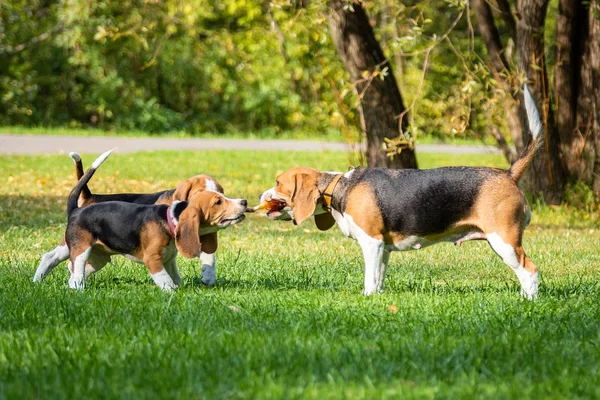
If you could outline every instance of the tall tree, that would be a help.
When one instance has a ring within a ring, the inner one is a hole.
[[[487,47],[490,68],[501,81],[507,91],[515,92],[514,88],[520,74],[526,77],[538,101],[538,106],[543,116],[546,144],[529,169],[523,182],[527,190],[535,195],[540,195],[546,202],[555,204],[561,201],[564,187],[570,182],[581,182],[591,187],[598,199],[600,191],[600,13],[600,0],[593,0],[587,3],[576,0],[560,0],[556,31],[556,61],[554,72],[554,86],[548,78],[544,41],[545,27],[549,0],[518,0],[513,11],[508,0],[495,0],[499,15],[495,17],[489,4],[484,0],[471,0],[481,35]],[[511,70],[502,39],[506,42],[511,38],[517,45],[518,71]],[[521,111],[521,137],[514,140],[518,148],[528,141],[525,120]],[[500,19],[505,25],[503,38],[497,25]],[[514,113],[508,112],[509,120]]]
[[[360,100],[360,114],[367,141],[367,162],[370,167],[416,168],[417,164],[414,150],[409,146],[402,147],[400,153],[390,158],[384,149],[385,139],[396,139],[400,136],[407,135],[408,119],[401,95],[388,60],[385,57],[379,43],[376,38],[365,11],[359,2],[349,3],[343,0],[331,0],[328,4],[329,8],[328,19],[332,37],[344,65],[350,76]]]

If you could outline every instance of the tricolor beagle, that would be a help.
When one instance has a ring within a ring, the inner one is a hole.
[[[450,167],[425,170],[393,170],[377,168],[357,168],[345,173],[320,172],[314,169],[302,167],[291,168],[276,178],[276,186],[261,194],[260,201],[278,200],[285,202],[285,207],[266,212],[271,219],[293,220],[296,225],[314,215],[317,228],[327,230],[337,222],[344,234],[357,240],[362,250],[365,264],[364,295],[383,291],[385,274],[391,252],[418,249],[443,241],[453,242],[458,245],[468,240],[481,239],[487,240],[491,247],[516,274],[520,282],[522,295],[532,300],[538,293],[538,268],[526,255],[522,246],[523,229],[530,223],[530,211],[525,196],[516,184],[542,142],[542,125],[532,96],[525,86],[524,97],[529,125],[533,138],[518,160],[507,170],[490,168]]]
[[[189,258],[199,257],[202,250],[208,254],[216,251],[217,243],[213,241],[206,243],[201,241],[201,237],[242,221],[247,204],[246,199],[230,199],[219,193],[211,191],[203,191],[195,194],[186,201],[174,201],[169,205],[147,205],[116,201],[107,201],[79,208],[78,201],[81,191],[91,178],[97,169],[109,155],[110,151],[100,156],[93,164],[70,193],[67,203],[68,222],[65,236],[72,268],[69,286],[80,290],[84,288],[86,278],[103,267],[113,254],[122,254],[134,261],[144,263],[156,284],[163,289],[170,290],[180,285],[180,278],[175,262],[177,251]]]
[[[224,194],[222,186],[213,178],[203,173],[182,181],[175,189],[146,194],[136,193],[102,194],[93,194],[87,185],[83,186],[78,202],[78,207],[84,207],[92,204],[110,201],[120,201],[144,205],[161,204],[170,205],[174,200],[185,201],[202,191],[211,191]],[[36,271],[32,281],[39,282],[46,276],[58,265],[69,258],[69,250],[64,238],[61,243],[51,251],[44,254]],[[216,281],[216,272],[215,268],[216,262],[215,254],[202,252],[200,257],[202,276],[202,282],[207,285],[213,285]],[[74,162],[75,172],[78,182],[84,174],[81,158],[78,153],[71,152],[70,155]],[[217,232],[205,234],[201,239],[203,243],[214,242],[215,249],[218,241]]]

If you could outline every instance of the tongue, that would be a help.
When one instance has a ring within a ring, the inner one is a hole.
[[[266,216],[269,218],[276,218],[280,216],[281,214],[281,212],[277,211],[267,211]]]

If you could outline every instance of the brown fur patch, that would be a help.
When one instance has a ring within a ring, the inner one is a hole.
[[[349,214],[353,219],[355,224],[359,226],[362,230],[370,236],[379,240],[383,240],[386,235],[386,231],[382,216],[372,189],[367,183],[362,183],[351,189],[346,198],[346,207],[344,213]]]
[[[209,176],[204,174],[200,174],[182,181],[177,187],[174,192],[172,200],[178,200],[183,201],[187,200],[197,194],[206,191],[207,185],[207,180],[213,181],[216,187],[217,192],[224,193],[223,187],[219,184],[216,180]]]
[[[164,227],[160,223],[152,221],[145,225],[140,233],[141,246],[131,255],[142,260],[151,274],[157,273],[164,269],[163,260],[163,250],[169,243],[172,237],[166,233]]]
[[[526,225],[526,217],[527,203],[525,198],[515,182],[507,175],[500,175],[487,180],[482,186],[471,214],[465,221],[479,228],[486,233],[496,233],[502,237],[504,241],[514,247],[520,246],[522,237],[522,233]]]

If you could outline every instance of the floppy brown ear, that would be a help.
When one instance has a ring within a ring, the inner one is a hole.
[[[292,199],[294,205],[293,210],[294,224],[298,225],[314,214],[319,194],[316,183],[313,178],[306,174],[303,173],[295,175],[295,186]]]
[[[201,248],[202,252],[209,254],[213,254],[217,249],[218,245],[218,241],[217,232],[212,232],[214,233],[210,233],[203,235],[200,236]]]
[[[325,231],[329,229],[334,225],[335,225],[335,220],[331,213],[327,212],[326,213],[315,215],[315,222],[318,229],[322,231]]]
[[[199,235],[200,217],[200,211],[196,208],[189,206],[180,214],[178,224],[175,231],[175,243],[178,250],[185,258],[195,258],[199,256],[201,251],[201,243]]]
[[[190,191],[192,187],[192,182],[188,179],[187,179],[183,181],[177,186],[173,195],[173,200],[177,200],[184,201],[188,200],[188,196]]]

